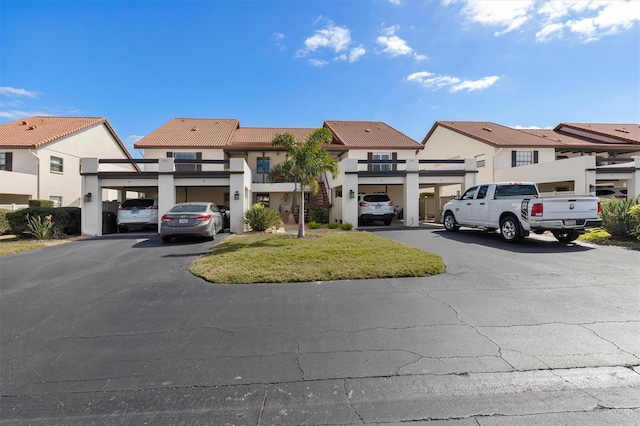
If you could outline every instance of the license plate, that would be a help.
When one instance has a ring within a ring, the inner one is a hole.
[[[132,208],[131,211],[132,214],[138,214],[139,211],[138,208]]]
[[[569,219],[564,221],[565,226],[575,226],[576,224],[576,220],[574,219]]]
[[[378,205],[375,205],[375,209],[381,209],[381,205],[380,204],[376,204]]]
[[[179,219],[178,222],[180,224],[187,224],[189,220],[187,219]]]

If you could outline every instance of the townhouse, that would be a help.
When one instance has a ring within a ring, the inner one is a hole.
[[[82,182],[80,171],[81,157],[98,157],[124,159],[132,159],[130,154],[106,118],[94,117],[61,117],[34,116],[0,125],[0,207],[11,209],[25,207],[30,199],[42,199],[54,201],[54,206],[81,206],[83,201]],[[134,164],[115,165],[115,170],[137,170]],[[99,198],[109,199],[110,195],[105,187],[105,194],[99,194]]]

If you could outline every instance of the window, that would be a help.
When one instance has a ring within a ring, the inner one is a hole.
[[[12,171],[12,153],[10,152],[2,152],[4,153],[0,153],[0,170],[11,171]]]
[[[485,165],[485,154],[483,154],[475,156],[477,169],[478,168],[486,166]]]
[[[269,173],[270,169],[270,161],[269,157],[260,157],[258,158],[257,159],[257,172],[262,174],[263,173]]]
[[[201,171],[202,169],[202,164],[189,163],[189,160],[193,161],[202,159],[202,152],[176,152],[172,153],[168,152],[167,155],[169,157],[173,156],[174,160],[184,160],[188,163],[180,163],[178,162],[175,166],[175,170],[178,172],[186,172]]]
[[[260,203],[264,205],[265,207],[269,207],[270,205],[270,195],[267,193],[260,193],[256,194],[256,203]]]
[[[478,190],[478,187],[473,187],[469,189],[462,195],[461,199],[464,200],[468,200],[473,199],[475,195]]]
[[[371,171],[392,171],[392,164],[388,163],[371,163]],[[370,158],[374,161],[378,161],[381,160],[385,161],[389,161],[393,158],[390,153],[372,153]]]
[[[57,173],[63,173],[63,159],[59,157],[50,156],[50,172]]]
[[[512,167],[527,165],[538,163],[538,151],[512,151]]]
[[[477,194],[476,199],[485,199],[488,191],[488,185],[481,185],[479,189]]]
[[[52,202],[53,200],[53,207],[61,207],[62,205],[62,197],[60,196],[50,196],[49,198]]]

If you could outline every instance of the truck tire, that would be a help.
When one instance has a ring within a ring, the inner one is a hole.
[[[520,226],[518,219],[512,215],[508,215],[503,218],[500,222],[500,234],[504,241],[511,243],[518,242],[524,238]]]
[[[450,232],[454,232],[458,231],[460,227],[458,225],[452,212],[448,211],[444,214],[443,222],[445,230]]]
[[[553,231],[552,233],[557,240],[562,243],[568,243],[573,241],[579,237],[580,233],[577,231]]]

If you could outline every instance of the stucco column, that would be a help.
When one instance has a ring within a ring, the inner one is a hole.
[[[98,177],[98,170],[99,164],[97,158],[81,158],[82,192],[81,223],[81,232],[84,235],[97,236],[102,236],[102,193]]]
[[[596,156],[586,156],[582,158],[584,158],[585,164],[584,168],[585,172],[584,177],[584,181],[579,183],[576,179],[574,189],[576,195],[581,195],[588,194],[595,195],[597,169],[596,164]]]
[[[414,227],[420,226],[419,225],[419,162],[416,158],[406,159],[406,175],[404,187],[404,197],[403,226]]]
[[[350,223],[355,227],[357,227],[358,221],[358,160],[356,159],[348,158],[341,161],[340,166],[341,173],[344,175],[343,181],[342,192],[343,196],[342,201],[342,213],[341,215],[343,223]],[[352,199],[350,194],[354,194]]]
[[[474,158],[465,158],[464,169],[465,173],[464,182],[464,186],[462,189],[462,193],[467,189],[475,185],[476,185],[477,167],[477,160]]]
[[[635,199],[640,197],[640,156],[631,157],[635,160],[633,164],[634,170],[631,179],[628,180],[628,189],[627,187],[628,192],[627,197],[630,199]]]
[[[176,201],[176,192],[174,184],[174,158],[159,158],[158,161],[158,231],[160,228],[161,217],[172,208]]]
[[[229,203],[230,211],[230,231],[233,233],[240,233],[244,232],[244,212],[250,207],[251,193],[251,178],[252,174],[250,168],[243,158],[230,158],[230,199]]]

